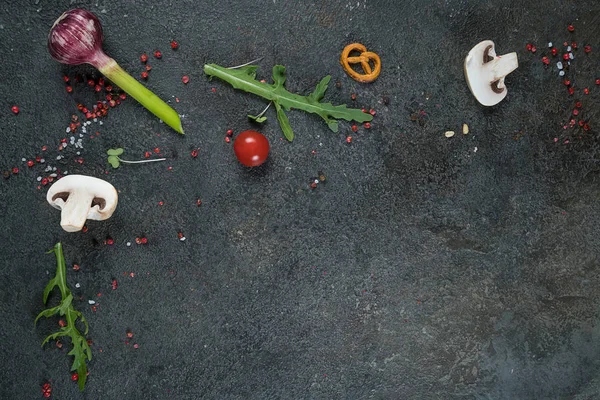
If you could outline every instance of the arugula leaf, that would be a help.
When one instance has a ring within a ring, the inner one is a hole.
[[[266,121],[268,117],[259,115],[256,116],[248,114],[248,118],[258,123],[262,123]]]
[[[74,309],[72,302],[73,296],[66,282],[66,263],[62,249],[62,245],[59,241],[50,252],[56,253],[57,267],[55,276],[44,289],[44,293],[43,300],[46,305],[48,296],[55,287],[59,288],[61,295],[61,302],[58,306],[41,311],[36,318],[34,324],[42,317],[48,318],[57,314],[65,316],[66,322],[65,326],[58,331],[46,337],[42,343],[42,347],[50,340],[54,340],[60,337],[66,336],[70,336],[73,349],[67,354],[75,357],[70,371],[77,370],[78,376],[78,385],[80,390],[83,391],[87,377],[87,367],[86,360],[91,361],[92,357],[91,350],[85,337],[89,331],[88,323],[80,312]],[[83,335],[77,328],[76,323],[79,318],[86,328]]]
[[[360,110],[348,108],[344,105],[335,106],[330,103],[322,103],[321,101],[326,91],[331,77],[327,76],[322,79],[311,94],[307,96],[303,96],[287,91],[284,86],[286,80],[285,67],[281,65],[274,65],[273,70],[273,84],[262,83],[255,79],[257,66],[251,65],[235,69],[230,69],[214,64],[205,64],[204,71],[208,76],[219,78],[227,82],[233,87],[262,97],[274,103],[277,111],[277,116],[284,135],[291,142],[294,136],[288,119],[284,112],[293,109],[297,109],[316,114],[322,117],[333,132],[338,132],[338,118],[348,121],[367,122],[372,120],[373,116]]]

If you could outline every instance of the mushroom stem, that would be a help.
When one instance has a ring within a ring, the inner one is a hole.
[[[517,53],[513,52],[502,56],[498,56],[488,63],[484,64],[484,68],[490,68],[492,75],[492,82],[499,80],[503,80],[497,85],[501,88],[504,87],[503,79],[509,74],[518,68],[518,64]]]
[[[89,192],[72,192],[69,199],[62,208],[61,217],[61,225],[64,230],[68,232],[76,232],[82,229],[86,221],[94,195]]]

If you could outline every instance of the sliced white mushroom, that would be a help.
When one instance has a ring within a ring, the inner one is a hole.
[[[494,42],[490,40],[486,40],[479,43],[470,51],[465,60],[464,67],[466,79],[469,87],[476,99],[484,106],[492,106],[497,104],[505,98],[507,94],[507,89],[504,82],[505,77],[519,66],[516,52],[500,56],[496,55]]]
[[[116,189],[109,183],[103,180],[97,178],[81,175],[70,175],[62,178],[52,185],[47,194],[47,201],[55,208],[62,210],[61,217],[61,225],[64,230],[70,232],[75,232],[82,229],[87,219],[98,220],[105,220],[111,217],[117,205],[118,199],[118,195]]]

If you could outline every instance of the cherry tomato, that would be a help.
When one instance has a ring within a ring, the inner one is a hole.
[[[246,130],[238,135],[234,143],[234,151],[239,161],[245,166],[252,167],[261,165],[266,159],[269,153],[270,148],[268,140],[263,134],[253,130]]]

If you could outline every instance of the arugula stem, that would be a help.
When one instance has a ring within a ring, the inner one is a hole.
[[[64,256],[61,242],[58,242],[54,247],[53,251],[55,254],[57,262],[56,279],[57,279],[59,288],[63,299],[67,297],[71,293],[67,286],[66,281],[66,265]]]
[[[176,111],[166,103],[131,76],[118,65],[115,60],[111,58],[107,63],[99,67],[100,72],[106,76],[110,80],[134,98],[143,106],[180,134],[184,134],[180,118]]]

